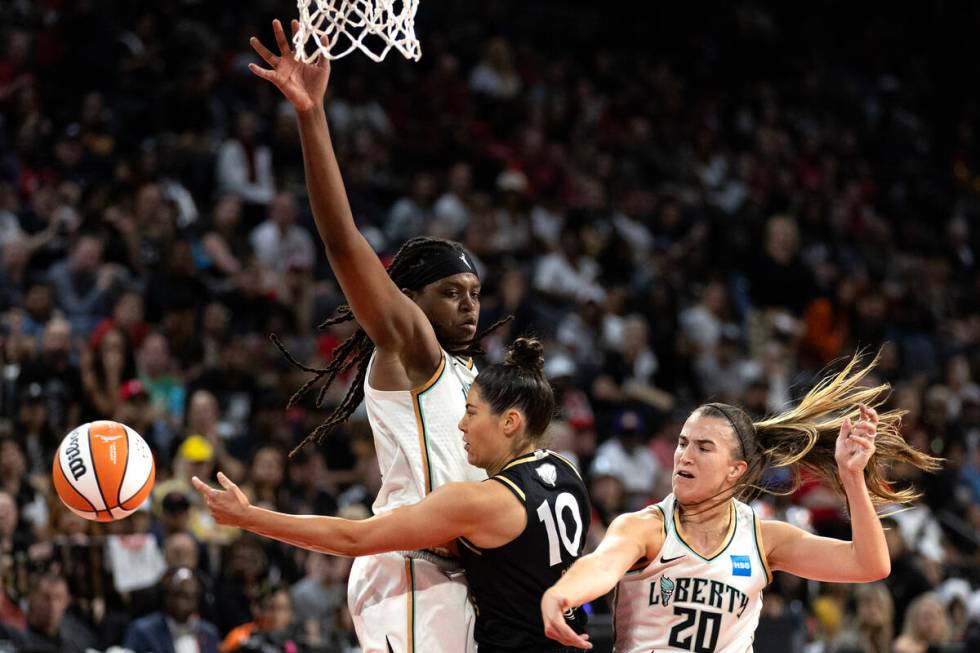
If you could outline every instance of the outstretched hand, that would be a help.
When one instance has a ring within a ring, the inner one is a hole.
[[[307,111],[323,100],[328,83],[330,72],[330,61],[321,54],[312,64],[296,60],[280,21],[276,18],[272,25],[280,56],[275,55],[254,36],[250,38],[250,43],[253,48],[272,69],[263,68],[255,64],[249,64],[249,69],[256,75],[275,84],[299,112]],[[299,27],[298,20],[292,20],[292,30],[295,35]]]
[[[875,438],[879,421],[876,411],[872,408],[862,405],[859,407],[860,417],[853,425],[849,417],[843,421],[836,443],[835,456],[838,467],[841,472],[861,473],[875,451]]]
[[[203,497],[209,510],[218,524],[239,527],[244,526],[250,506],[250,502],[241,489],[221,472],[217,472],[217,480],[224,490],[219,490],[209,486],[195,476],[191,479],[192,485]]]
[[[567,600],[549,590],[543,595],[541,603],[541,610],[545,628],[545,635],[549,638],[567,646],[583,649],[591,649],[592,645],[588,640],[590,635],[576,633],[568,624],[565,618],[565,611],[572,607]]]

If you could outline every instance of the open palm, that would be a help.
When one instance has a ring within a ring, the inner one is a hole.
[[[249,68],[254,74],[275,84],[298,111],[306,111],[322,101],[327,88],[330,72],[330,62],[321,55],[315,62],[309,64],[296,60],[279,20],[273,20],[273,30],[281,56],[277,56],[264,46],[257,37],[251,37],[250,42],[253,48],[272,69],[267,69],[254,64],[249,64]],[[295,19],[291,24],[294,32],[298,29],[298,23]]]

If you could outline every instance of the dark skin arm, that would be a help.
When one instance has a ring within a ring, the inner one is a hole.
[[[393,390],[417,387],[426,381],[436,369],[442,356],[439,342],[429,320],[420,308],[393,283],[373,249],[356,227],[330,137],[324,109],[324,100],[331,69],[329,60],[323,57],[309,64],[296,60],[280,22],[275,20],[273,28],[280,55],[274,54],[253,36],[250,44],[271,68],[250,64],[250,70],[256,75],[276,85],[296,109],[303,152],[307,184],[315,223],[331,266],[358,322],[377,347],[377,356],[370,381],[375,388]],[[293,20],[294,33],[299,24]]]

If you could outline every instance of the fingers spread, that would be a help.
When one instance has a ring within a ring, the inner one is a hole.
[[[274,54],[264,46],[259,39],[254,36],[250,38],[249,43],[259,56],[270,65],[275,66],[279,62],[280,58]]]
[[[285,56],[291,54],[291,50],[283,29],[281,22],[277,18],[273,23],[274,34],[281,54]]]
[[[251,72],[256,75],[263,79],[271,81],[274,79],[274,71],[263,68],[253,63],[249,63],[248,67]]]
[[[191,483],[193,487],[206,496],[214,490],[204,483],[197,477],[193,476],[191,479]]]

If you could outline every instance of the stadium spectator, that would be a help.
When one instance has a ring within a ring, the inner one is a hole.
[[[127,629],[122,643],[125,648],[146,653],[169,653],[173,651],[194,651],[198,653],[217,653],[219,649],[218,632],[214,625],[198,616],[201,586],[193,571],[185,567],[168,570],[162,580],[164,609],[136,620]]]

